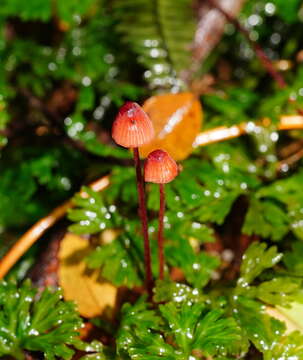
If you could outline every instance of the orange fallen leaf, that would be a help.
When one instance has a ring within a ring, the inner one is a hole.
[[[114,307],[116,302],[117,288],[107,282],[100,282],[98,270],[88,271],[84,259],[91,250],[89,243],[87,240],[76,235],[68,233],[61,242],[59,253],[59,258],[60,262],[58,274],[59,276],[59,283],[63,290],[64,298],[67,300],[74,300],[81,315],[88,318],[94,317],[102,314],[105,309]]]
[[[152,151],[156,149],[162,149],[166,151],[176,160],[182,160],[189,156],[193,150],[193,143],[196,137],[199,133],[201,129],[203,113],[200,102],[192,93],[186,92],[187,93],[157,95],[150,98],[144,103],[143,108],[145,112],[149,115],[153,123],[155,131],[155,139],[146,145],[140,147],[140,156],[145,157]]]

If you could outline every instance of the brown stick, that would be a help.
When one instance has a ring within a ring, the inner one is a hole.
[[[277,168],[278,171],[283,171],[284,168],[288,169],[289,167],[293,165],[297,162],[301,160],[303,157],[303,148],[302,148],[287,158],[279,162]]]
[[[158,221],[159,219],[158,236],[158,248],[159,268],[159,279],[163,281],[164,275],[164,266],[165,262],[164,249],[164,238],[163,234],[164,224],[165,202],[165,191],[164,189],[165,185],[163,184],[159,184],[160,205],[159,210],[159,214]]]
[[[34,225],[15,243],[1,260],[0,263],[0,279],[2,279],[12,267],[29,248],[41,237],[43,233],[53,225],[61,218],[63,217],[69,208],[73,207],[73,204],[71,200],[69,200],[56,208],[48,215],[40,220]],[[93,190],[98,191],[104,190],[109,184],[109,176],[105,176],[90,185]],[[84,192],[79,192],[84,198],[88,195]]]
[[[232,23],[245,37],[250,43],[263,66],[271,76],[277,83],[280,88],[286,87],[287,85],[283,77],[275,68],[271,61],[262,48],[257,42],[252,40],[249,33],[239,22],[239,21],[227,12],[218,4],[216,0],[207,0],[209,4],[222,13],[230,23]]]
[[[40,237],[47,230],[61,218],[63,217],[68,209],[73,206],[72,201],[68,201],[56,208],[48,215],[32,226],[15,244],[0,261],[0,279],[4,277],[11,268],[19,259]],[[246,123],[229,127],[224,127],[224,126],[205,131],[198,134],[194,143],[194,147],[201,146],[205,146],[214,143],[235,138],[248,133]],[[280,122],[278,125],[278,130],[294,130],[303,129],[303,116],[297,115],[284,115],[280,117]],[[109,176],[106,176],[91,184],[91,188],[96,191],[101,191],[109,185]]]
[[[148,225],[146,205],[145,197],[144,180],[142,174],[138,147],[133,149],[134,156],[134,160],[136,172],[137,185],[139,205],[139,214],[142,226],[143,237],[144,243],[144,253],[145,275],[146,287],[150,300],[152,297],[152,291],[153,285],[151,265],[151,253],[149,240],[148,229]]]
[[[242,135],[248,134],[250,131],[250,125],[257,126],[268,126],[271,124],[270,119],[265,118],[267,119],[263,119],[263,123],[258,124],[252,123],[243,123],[238,125],[230,126],[232,127],[223,126],[215,128],[202,132],[198,134],[193,144],[193,147],[204,146],[238,137]],[[284,115],[280,117],[280,122],[277,126],[278,130],[288,130],[303,129],[303,116],[299,115]]]

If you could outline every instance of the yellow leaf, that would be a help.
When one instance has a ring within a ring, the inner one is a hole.
[[[166,151],[176,160],[182,160],[189,156],[193,150],[192,144],[199,133],[201,129],[203,115],[201,105],[198,99],[191,93],[186,93],[157,95],[150,98],[144,103],[143,108],[145,112],[149,115],[153,123],[155,131],[155,139],[146,145],[140,147],[140,156],[145,157],[152,151],[156,149],[162,149]]]
[[[61,242],[59,253],[60,266],[59,267],[59,283],[63,290],[64,298],[67,300],[72,300],[76,302],[79,311],[82,316],[89,318],[100,315],[108,307],[113,308],[115,305],[117,293],[117,288],[107,282],[100,282],[99,275],[99,270],[87,271],[86,264],[84,259],[91,250],[88,240],[82,238],[78,236],[68,233]]]
[[[291,308],[285,308],[280,306],[276,306],[275,308],[268,306],[267,305],[266,310],[267,314],[281,321],[285,322],[286,328],[286,333],[288,334],[296,330],[303,331],[303,320],[302,322],[303,316],[303,304],[297,303],[295,302],[291,304]]]

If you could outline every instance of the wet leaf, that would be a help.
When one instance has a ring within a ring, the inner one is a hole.
[[[291,308],[290,309],[283,307],[278,306],[276,307],[271,307],[267,306],[266,309],[266,313],[271,316],[279,320],[284,322],[286,326],[286,333],[288,334],[293,331],[298,330],[303,333],[303,322],[302,318],[303,312],[303,305],[299,303],[295,302],[291,304]]]
[[[78,306],[78,309],[81,315],[89,318],[97,316],[104,312],[107,307],[113,307],[116,299],[117,289],[112,285],[107,282],[101,282],[98,278],[99,274],[99,270],[88,271],[84,259],[91,250],[89,243],[86,239],[80,237],[72,234],[67,234],[64,238],[61,243],[59,254],[60,261],[59,274],[59,283],[63,290],[64,298],[67,300],[74,300]]]
[[[267,315],[264,306],[257,302],[244,296],[235,297],[235,303],[234,316],[241,328],[245,329],[245,334],[259,351],[266,354],[280,339],[285,330],[285,326],[282,322]]]
[[[281,259],[283,255],[279,253],[276,246],[272,246],[268,248],[265,243],[253,242],[246,251],[242,258],[242,262],[240,270],[240,277],[238,280],[238,286],[245,288],[250,284],[265,270],[274,267]]]
[[[200,102],[195,97],[192,93],[180,93],[178,94],[166,94],[154,96],[150,98],[144,103],[143,108],[151,118],[155,129],[155,139],[150,143],[140,148],[141,156],[146,157],[152,151],[156,149],[162,149],[166,151],[176,160],[182,160],[189,156],[193,150],[192,145],[201,128],[203,114]]]
[[[37,351],[44,353],[43,358],[50,360],[59,359],[70,360],[75,352],[70,347],[74,342],[79,334],[77,330],[82,327],[82,321],[80,317],[77,313],[73,303],[62,301],[62,296],[61,291],[54,291],[50,289],[45,289],[39,297],[37,294],[37,289],[31,285],[30,281],[26,280],[24,283],[18,286],[15,282],[0,281],[0,359],[12,358],[10,359],[24,360],[25,356],[22,350]]]

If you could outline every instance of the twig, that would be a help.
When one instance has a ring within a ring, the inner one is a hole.
[[[297,162],[303,158],[303,146],[301,149],[287,158],[279,162],[277,168],[278,171],[283,171],[286,167],[287,171],[289,167],[293,165]]]
[[[52,226],[60,219],[63,217],[69,208],[73,207],[73,202],[69,200],[56,208],[48,215],[40,220],[35,224],[17,241],[0,261],[0,278],[1,280],[12,267],[20,258],[42,235],[48,229]],[[89,186],[95,191],[101,191],[105,189],[109,184],[109,176],[105,176],[93,183]],[[84,192],[79,192],[84,197],[88,195]]]
[[[232,23],[245,37],[249,41],[253,48],[256,54],[263,66],[272,77],[277,83],[280,88],[286,87],[287,85],[283,77],[275,68],[272,62],[266,54],[262,48],[257,42],[252,40],[249,33],[239,22],[239,21],[227,12],[218,4],[216,0],[207,0],[209,4],[222,13],[230,23]]]
[[[303,139],[301,139],[297,141],[293,141],[289,144],[283,147],[279,152],[280,157],[283,159],[284,159],[290,156],[301,149],[303,146]]]
[[[231,126],[232,127],[223,126],[215,128],[202,132],[198,134],[193,144],[194,147],[203,146],[239,137],[239,136],[247,134],[250,132],[251,125],[255,127],[255,123],[242,123],[242,124]],[[297,115],[285,115],[280,117],[280,122],[278,125],[278,130],[286,130],[303,129],[303,116]],[[270,120],[265,118],[264,124],[260,124],[260,126],[266,126],[270,125]]]
[[[198,19],[193,42],[191,48],[193,53],[191,65],[187,71],[183,71],[182,75],[185,81],[189,81],[192,80],[192,76],[198,71],[201,66],[201,64],[208,55],[220,40],[224,32],[224,28],[227,20],[219,11],[213,9],[206,0],[199,0],[194,3],[194,9]],[[242,7],[244,0],[219,0],[224,3],[225,10],[234,17],[238,14]]]

